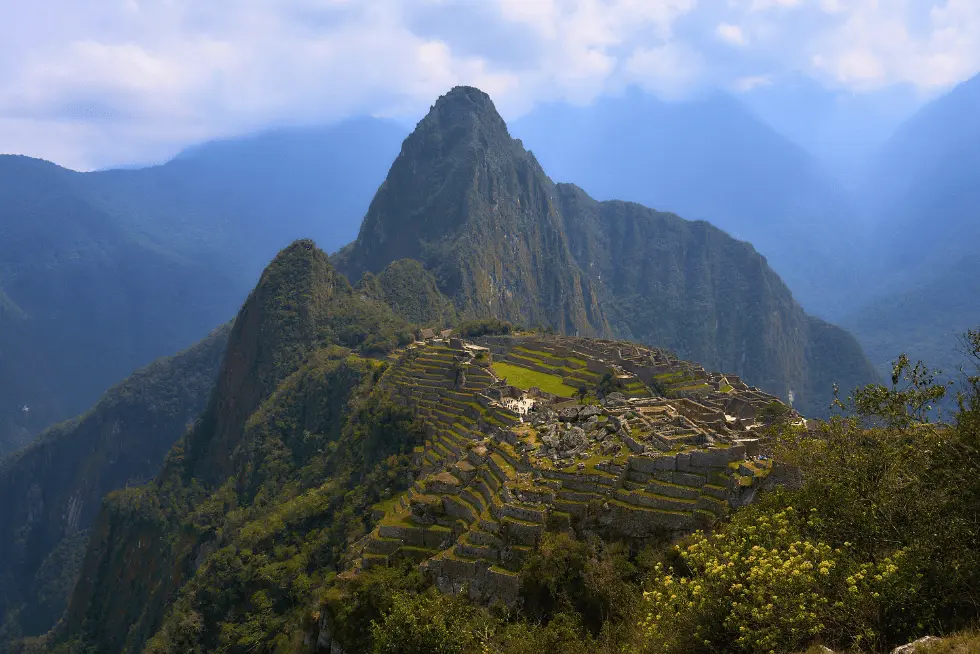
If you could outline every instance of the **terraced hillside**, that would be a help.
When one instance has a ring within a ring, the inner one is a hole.
[[[402,556],[418,561],[447,593],[467,590],[473,598],[514,600],[519,590],[517,571],[546,529],[570,529],[587,521],[591,527],[624,538],[668,537],[711,524],[732,507],[749,500],[757,481],[771,473],[771,461],[758,454],[758,441],[753,436],[758,413],[778,400],[733,376],[712,373],[663,351],[614,341],[535,335],[523,336],[429,339],[397,354],[382,381],[397,402],[415,409],[426,425],[426,439],[414,452],[419,474],[412,488],[374,506],[377,525],[357,546],[347,576]]]

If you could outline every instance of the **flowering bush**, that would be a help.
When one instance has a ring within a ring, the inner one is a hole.
[[[710,536],[698,531],[686,547],[676,546],[674,565],[659,564],[651,586],[644,594],[645,616],[640,625],[642,642],[639,651],[665,653],[707,651],[775,652],[802,650],[817,638],[873,646],[878,639],[877,620],[882,604],[895,594],[902,574],[902,551],[875,563],[854,561],[848,546],[835,549],[826,543],[809,541],[801,535],[807,520],[790,506],[777,512],[747,511],[722,532]]]

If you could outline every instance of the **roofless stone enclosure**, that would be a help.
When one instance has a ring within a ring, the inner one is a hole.
[[[757,481],[770,473],[771,461],[759,456],[754,432],[758,410],[778,400],[730,375],[712,373],[663,351],[620,342],[556,336],[528,336],[428,339],[397,354],[381,382],[396,401],[417,411],[426,424],[426,440],[414,453],[419,474],[412,488],[374,507],[378,524],[362,542],[351,574],[400,556],[417,560],[446,593],[467,590],[474,600],[515,600],[519,588],[517,571],[544,531],[589,528],[614,537],[638,540],[676,536],[711,524],[729,510],[751,499]]]

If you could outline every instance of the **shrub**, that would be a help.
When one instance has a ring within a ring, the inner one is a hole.
[[[801,531],[806,521],[790,506],[778,512],[745,511],[724,531],[711,536],[698,532],[687,547],[676,546],[674,566],[657,565],[655,581],[644,595],[645,616],[641,623],[642,652],[686,652],[731,650],[743,652],[781,652],[802,650],[816,637],[859,645],[876,645],[880,640],[879,607],[896,594],[907,580],[903,572],[903,553],[899,551],[876,562],[856,560],[849,547],[834,547],[824,542],[807,540]]]

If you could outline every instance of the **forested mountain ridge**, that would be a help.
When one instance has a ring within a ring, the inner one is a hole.
[[[399,337],[408,327],[374,299],[360,295],[329,264],[326,255],[305,240],[288,247],[271,263],[232,326],[218,379],[203,415],[173,448],[156,480],[147,486],[116,491],[107,497],[91,536],[82,571],[63,624],[43,641],[111,651],[210,651],[216,648],[245,649],[257,637],[264,645],[295,649],[311,645],[308,608],[361,551],[354,543],[367,534],[378,514],[368,508],[408,487],[418,472],[432,469],[420,457],[426,432],[418,421],[429,415],[430,429],[440,418],[417,402],[403,407],[392,384],[417,360],[403,346],[413,339]],[[582,341],[580,347],[639,365],[647,383],[635,377],[612,386],[650,403],[653,417],[660,406],[649,387],[655,373],[682,398],[687,392],[712,393],[720,407],[731,401],[741,417],[734,424],[743,430],[774,398],[665,354],[622,354],[621,344]],[[486,357],[449,377],[458,365],[436,346],[432,351],[441,373],[424,373],[415,384],[443,378],[448,409],[456,412],[457,394],[473,406],[491,399],[472,390],[492,381]],[[603,377],[575,358],[568,372],[595,393]],[[517,421],[502,404],[478,422],[489,430],[501,420]],[[426,441],[428,456],[449,456],[447,446]],[[672,447],[653,433],[644,436],[658,447]],[[261,627],[249,616],[264,605]],[[525,351],[518,346],[511,359],[518,367]],[[388,333],[396,338],[379,344],[376,335]],[[403,371],[381,383],[387,369]]]
[[[830,404],[832,380],[852,388],[875,377],[858,344],[845,332],[807,317],[784,284],[754,249],[704,222],[690,222],[636,205],[618,202],[597,203],[576,187],[554,184],[520,142],[512,139],[488,96],[475,88],[459,87],[439,99],[406,142],[366,215],[358,239],[335,256],[336,265],[355,282],[365,272],[377,272],[398,258],[420,259],[464,317],[497,317],[527,325],[547,325],[567,334],[602,334],[634,338],[651,345],[666,347],[715,369],[731,370],[784,398],[792,392],[805,413],[822,415]]]
[[[61,616],[75,583],[87,541],[87,533],[97,515],[104,495],[117,488],[144,483],[155,475],[167,451],[202,410],[212,388],[227,339],[228,327],[222,327],[201,343],[184,352],[141,369],[110,390],[87,413],[46,430],[28,446],[0,460],[0,550],[0,583],[5,591],[0,597],[0,649],[13,637],[46,633]]]
[[[371,377],[373,363],[349,355],[342,345],[369,352],[384,351],[410,339],[405,326],[389,309],[368,298],[361,298],[329,264],[326,255],[307,240],[289,246],[271,263],[242,308],[231,331],[218,378],[206,409],[192,429],[174,446],[155,481],[147,487],[109,494],[94,530],[78,586],[68,608],[66,630],[102,651],[136,651],[160,627],[167,605],[221,538],[213,529],[240,501],[244,507],[282,501],[296,491],[283,475],[327,447],[343,426],[348,401],[361,382]],[[298,425],[284,413],[278,422],[276,389],[289,380],[279,391],[304,403]],[[306,477],[320,479],[330,471],[309,466]],[[299,430],[283,442],[279,430],[289,424]],[[265,403],[271,403],[268,415],[261,418],[254,412]],[[328,431],[311,433],[300,426],[305,422]],[[152,548],[140,547],[143,542],[159,543]],[[159,575],[161,568],[173,572]]]
[[[354,290],[391,308],[394,313],[413,324],[433,324],[444,327],[450,326],[456,322],[457,315],[453,304],[439,289],[435,277],[423,267],[420,262],[412,259],[401,259],[390,263],[380,274],[364,273]]]

